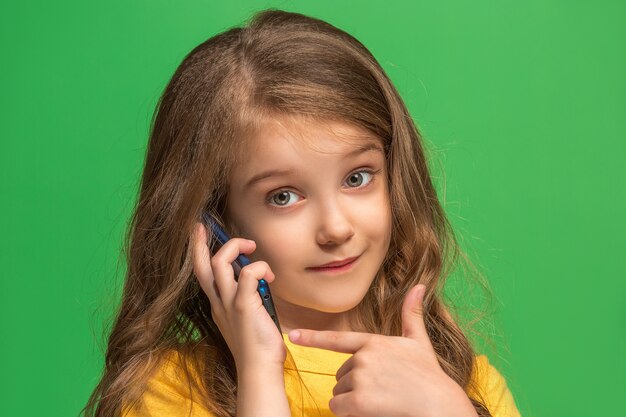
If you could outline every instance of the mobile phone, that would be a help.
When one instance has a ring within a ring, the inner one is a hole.
[[[228,235],[213,216],[206,212],[203,212],[202,218],[205,225],[210,228],[215,239],[211,248],[211,254],[213,254],[231,238]],[[257,291],[261,298],[263,305],[277,327],[282,337],[282,332],[275,309],[268,283],[264,279],[258,280],[258,286]],[[233,263],[233,265],[235,280],[238,281],[239,273],[243,267],[251,263],[248,257],[240,253]]]

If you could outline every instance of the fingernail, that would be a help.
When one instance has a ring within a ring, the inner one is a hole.
[[[297,341],[299,338],[301,334],[300,331],[296,330],[292,330],[288,335],[290,340],[293,342]]]

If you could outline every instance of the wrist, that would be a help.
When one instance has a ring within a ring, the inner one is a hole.
[[[427,415],[431,417],[479,417],[472,401],[465,390],[452,379],[446,375],[439,387],[440,392],[445,395],[446,401],[438,401],[432,404],[428,408]]]
[[[459,392],[457,396],[452,400],[448,403],[448,408],[444,414],[438,414],[441,415],[445,415],[463,417],[479,417],[477,412],[474,406],[467,393],[459,387]]]
[[[238,368],[237,379],[237,417],[291,417],[288,399],[285,389],[284,375],[282,367],[266,365],[260,366],[256,365],[254,366],[245,366]]]
[[[284,368],[275,364],[263,364],[247,365],[243,364],[237,366],[237,378],[239,382],[244,382],[257,381],[261,382],[269,380],[277,380],[284,383]]]

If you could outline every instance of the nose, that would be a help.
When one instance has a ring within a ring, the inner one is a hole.
[[[319,217],[318,228],[316,236],[317,243],[324,246],[331,245],[339,245],[344,243],[350,239],[354,234],[354,228],[347,211],[335,200],[334,201],[326,200],[319,210]]]

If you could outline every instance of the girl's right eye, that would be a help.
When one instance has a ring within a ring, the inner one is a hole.
[[[288,206],[287,203],[292,200],[289,196],[289,194],[297,195],[293,191],[285,190],[281,190],[276,193],[272,194],[267,198],[267,202],[275,206],[284,207]]]

